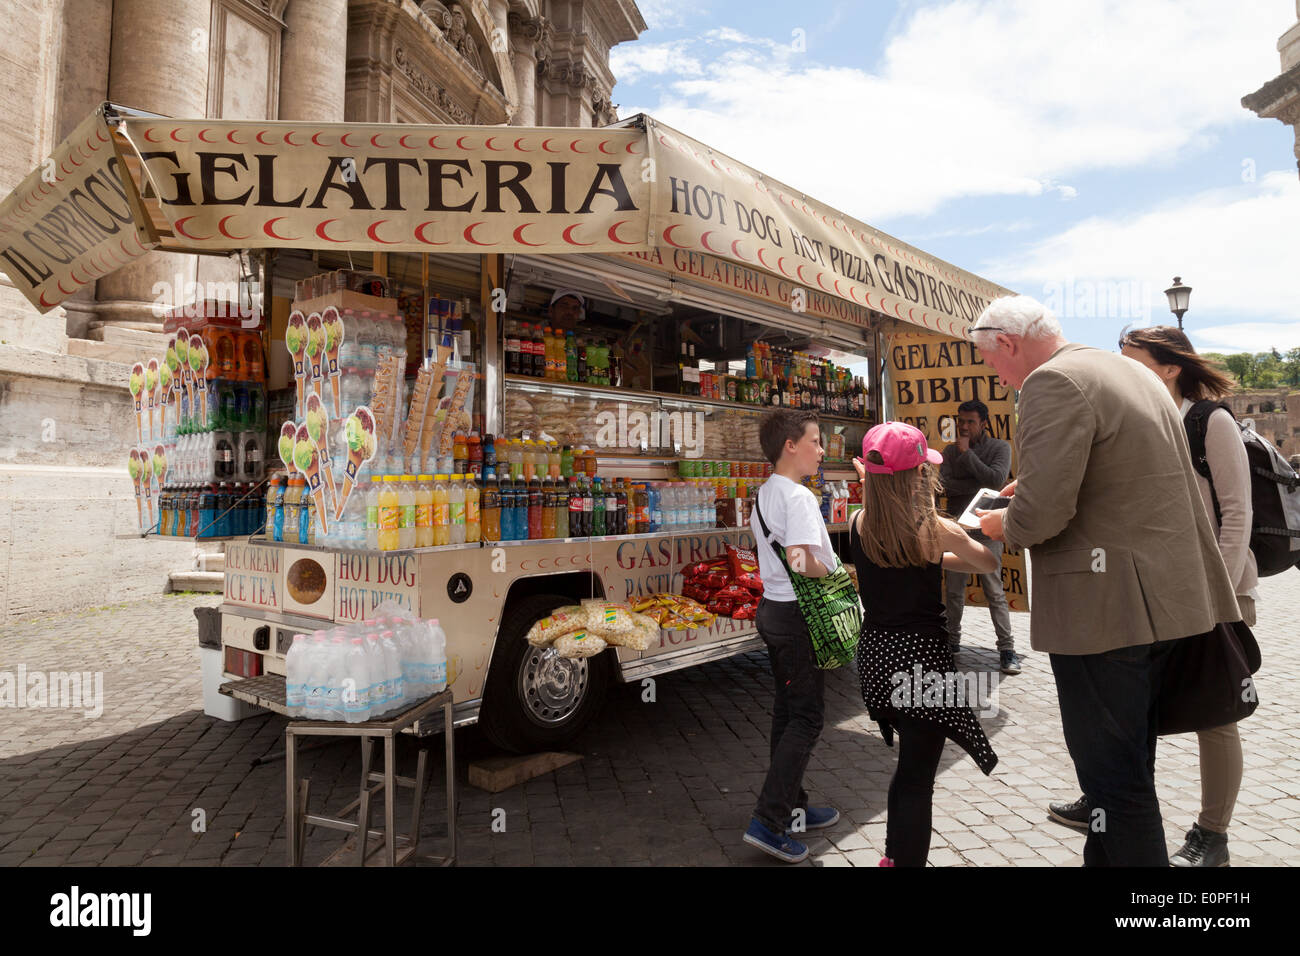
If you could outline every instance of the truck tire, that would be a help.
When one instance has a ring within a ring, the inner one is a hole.
[[[576,737],[601,710],[613,673],[614,662],[610,650],[582,660],[560,659],[551,648],[535,648],[524,639],[532,624],[562,606],[573,604],[573,599],[557,595],[532,595],[508,607],[497,636],[479,722],[491,743],[511,753],[529,753],[565,746]]]

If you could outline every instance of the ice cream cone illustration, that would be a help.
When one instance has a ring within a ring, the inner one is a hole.
[[[183,328],[177,330],[175,341],[175,349],[178,366],[176,370],[179,377],[179,389],[183,389],[183,399],[189,422],[193,422],[195,409],[189,361],[189,333]]]
[[[129,380],[129,390],[133,398],[135,414],[137,422],[137,431],[138,441],[143,441],[142,424],[142,403],[146,377],[143,363],[136,362],[132,368]]]
[[[341,345],[345,337],[345,328],[337,309],[331,306],[325,309],[321,316],[321,322],[326,335],[325,354],[328,376],[330,380],[333,400],[333,418],[342,418],[342,409],[340,397],[340,378],[341,370],[338,363],[338,358]]]
[[[322,480],[320,460],[315,443],[311,439],[308,426],[304,424],[298,427],[295,438],[293,460],[298,470],[306,479],[308,489],[315,501],[316,509],[321,525],[320,529],[323,534],[328,534],[327,515],[325,509],[325,488]]]
[[[145,392],[148,396],[148,407],[150,427],[150,439],[154,439],[155,410],[159,407],[160,393],[159,362],[157,358],[150,358],[146,366]]]
[[[297,399],[296,414],[301,415],[305,408],[304,402],[305,352],[309,336],[305,317],[301,311],[295,310],[289,316],[285,339],[287,348],[294,361],[294,373]]]
[[[208,419],[206,371],[209,360],[208,353],[200,333],[193,333],[190,337],[188,354],[191,373],[199,402],[198,422],[205,425]]]
[[[322,395],[323,381],[325,375],[322,366],[325,356],[327,338],[320,313],[313,313],[308,316],[306,322],[308,334],[305,353],[311,372],[312,383],[315,393],[318,397]]]
[[[167,409],[173,399],[174,380],[172,370],[167,362],[175,360],[174,343],[169,345],[168,356],[158,367],[159,377],[160,411],[161,411],[160,428],[162,437],[166,438],[166,419]]]
[[[374,456],[377,447],[375,419],[369,406],[359,406],[347,420],[345,430],[348,452],[345,470],[343,492],[337,507],[336,518],[340,517],[355,484],[359,467]]]
[[[331,508],[338,508],[337,495],[331,462],[327,446],[328,418],[324,402],[318,394],[312,393],[307,396],[307,409],[306,422],[310,438],[317,449],[319,462],[329,493]]]
[[[286,475],[291,475],[296,469],[293,456],[297,425],[292,421],[287,421],[282,424],[278,445],[279,456],[286,469]]]
[[[128,463],[128,471],[133,483],[137,507],[137,520],[138,526],[143,533],[144,529],[143,513],[141,479],[143,472],[143,464],[140,457],[139,449],[133,448],[130,452]]]
[[[141,448],[139,454],[141,469],[141,483],[148,512],[148,524],[145,529],[146,533],[154,529],[154,519],[152,503],[153,471],[152,453],[146,448]]]
[[[166,456],[166,447],[162,444],[156,444],[153,450],[152,461],[153,472],[156,486],[160,492],[166,481],[168,462]]]

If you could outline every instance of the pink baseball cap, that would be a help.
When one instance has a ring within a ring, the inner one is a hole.
[[[943,462],[942,454],[928,447],[924,434],[913,426],[900,422],[886,422],[871,428],[864,437],[862,456],[866,472],[877,474],[891,474],[912,469],[927,461],[937,466]],[[871,451],[877,451],[883,460],[883,464],[874,464],[866,458]]]

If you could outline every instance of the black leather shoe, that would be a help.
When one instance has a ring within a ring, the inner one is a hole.
[[[1201,828],[1198,823],[1194,823],[1192,829],[1187,833],[1185,845],[1176,853],[1170,857],[1170,865],[1177,867],[1221,867],[1230,866],[1227,846],[1227,835],[1218,833]]]
[[[1086,796],[1082,796],[1077,800],[1071,803],[1049,803],[1049,815],[1052,819],[1069,826],[1084,830],[1088,830],[1092,808]]]

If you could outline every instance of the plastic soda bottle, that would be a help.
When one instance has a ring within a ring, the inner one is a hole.
[[[450,530],[449,543],[454,544],[461,544],[466,542],[467,531],[466,524],[465,492],[462,474],[457,473],[451,476],[451,483],[448,489],[449,517],[449,526]]]
[[[416,477],[412,475],[405,475],[399,479],[399,548],[408,549],[416,547]]]
[[[433,523],[432,475],[419,475],[415,491],[416,509],[416,540],[415,547],[419,548],[430,547],[433,543]]]
[[[478,542],[481,537],[481,494],[473,474],[465,475],[464,491],[465,497],[466,541],[471,543]]]
[[[379,549],[385,551],[394,550],[400,547],[400,500],[397,476],[385,475],[378,494],[378,525],[377,544]]]
[[[485,480],[482,496],[482,540],[495,542],[501,540],[501,506],[499,486],[495,478],[490,478]]]
[[[450,508],[446,474],[435,474],[432,493],[433,518],[432,522],[433,542],[435,546],[450,544]]]
[[[364,534],[364,544],[367,549],[378,550],[379,512],[379,495],[381,483],[379,477],[371,477],[364,485],[354,490],[354,494],[363,494],[365,511]]]

